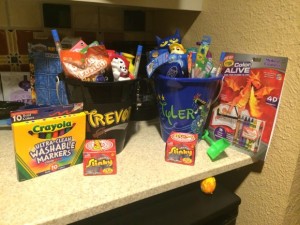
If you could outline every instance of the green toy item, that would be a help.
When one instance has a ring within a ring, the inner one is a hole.
[[[209,133],[206,129],[202,138],[211,146],[207,149],[207,153],[212,160],[213,160],[219,156],[229,145],[230,147],[230,142],[226,139],[223,138],[216,141],[213,141],[209,136],[208,137]]]

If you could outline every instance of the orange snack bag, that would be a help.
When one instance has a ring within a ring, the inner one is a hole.
[[[112,81],[112,77],[110,65],[110,60],[107,52],[104,45],[95,46],[89,47],[86,53],[76,52],[69,50],[61,50],[60,54],[60,58],[64,72],[66,76],[79,79],[83,81]]]

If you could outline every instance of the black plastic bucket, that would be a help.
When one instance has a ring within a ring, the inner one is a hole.
[[[69,103],[84,102],[84,109],[87,115],[86,139],[116,139],[116,149],[118,154],[123,150],[126,138],[127,128],[130,121],[130,116],[134,100],[135,80],[112,82],[104,82],[100,83],[92,82],[87,82],[69,78],[64,78]]]

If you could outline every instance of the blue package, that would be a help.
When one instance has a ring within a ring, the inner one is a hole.
[[[187,56],[187,54],[170,54],[167,62],[157,68],[157,72],[160,74],[170,77],[177,78],[187,78],[188,76]]]
[[[189,77],[188,70],[188,55],[186,54],[169,53],[169,49],[165,48],[161,48],[159,49],[155,49],[148,52],[147,59],[149,63],[148,63],[146,68],[149,79],[155,71],[160,74],[165,75],[171,77]]]
[[[182,76],[179,77],[188,77],[188,69],[187,54],[170,54],[169,57],[168,62],[171,63],[176,62],[180,65],[182,72]]]
[[[30,73],[31,81],[33,88],[32,92],[33,100],[38,105],[51,105],[68,104],[66,92],[64,82],[62,81],[57,82],[57,77],[62,71],[60,59],[55,47],[54,43],[46,41],[40,41],[36,42],[28,43],[28,48],[30,63]]]
[[[155,49],[148,52],[148,62],[151,62],[152,61],[160,55],[165,54],[163,53],[167,53],[170,51],[167,49]]]
[[[146,69],[148,77],[150,78],[156,69],[162,65],[168,62],[169,54],[170,53],[166,52],[162,54],[155,58],[149,63],[147,64]]]
[[[160,55],[152,60],[147,66],[147,71],[149,79],[155,71],[160,74],[165,75],[171,77],[181,78],[184,77],[188,77],[188,69],[187,58],[187,54],[170,54],[167,52],[165,52]]]
[[[160,66],[157,70],[158,73],[166,76],[176,78],[180,78],[184,77],[183,70],[182,72],[181,65],[177,62],[169,62],[171,63],[166,63]]]

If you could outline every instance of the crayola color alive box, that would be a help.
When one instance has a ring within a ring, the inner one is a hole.
[[[12,124],[13,135],[15,151],[17,175],[19,181],[23,181],[64,169],[77,164],[82,163],[82,154],[84,146],[86,122],[86,114],[83,112],[78,113],[42,119],[21,122]]]
[[[247,54],[224,52],[221,55],[219,72],[223,75],[223,85],[217,103],[212,110],[212,115],[209,124],[210,135],[215,139],[226,138],[233,145],[235,149],[249,155],[254,159],[265,160],[271,141],[272,136],[276,121],[278,111],[285,78],[285,74],[288,62],[288,58],[262,55]]]
[[[85,176],[98,175],[105,175],[116,174],[117,170],[116,159],[116,146],[115,139],[97,139],[95,140],[86,140],[83,155],[83,166],[84,174]]]

